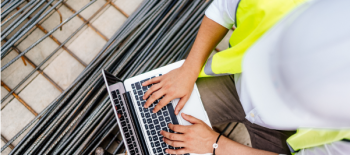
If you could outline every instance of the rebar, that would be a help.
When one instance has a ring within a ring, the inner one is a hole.
[[[123,147],[124,143],[122,140],[118,145],[116,149],[114,150],[112,154],[115,155],[119,152],[119,150]]]
[[[97,15],[101,10],[100,8],[95,14],[94,14],[86,21],[76,30],[63,42],[48,56],[31,72],[20,82],[13,88],[11,92],[10,92],[4,97],[1,100],[2,103],[15,91],[32,75],[44,65],[51,57],[55,55],[56,52],[60,50],[63,46],[73,38],[80,30],[84,28],[84,26],[88,24],[88,20],[89,21]],[[108,44],[109,46],[109,43],[105,44],[107,45]],[[115,36],[111,37],[114,38]],[[101,7],[104,8],[104,7],[105,6]],[[21,91],[22,90],[18,91],[21,92]],[[28,82],[27,85],[29,84]],[[65,4],[64,2],[63,4]]]
[[[78,14],[84,10],[89,6],[95,2],[97,0],[94,0],[90,2],[81,9],[71,16],[64,21],[60,24],[58,25],[50,31],[37,41],[25,50],[20,54],[18,55],[9,62],[2,67],[1,66],[1,71],[2,71],[17,60],[23,55],[33,48],[38,44],[41,42],[50,35],[63,25],[72,19]],[[17,42],[19,38],[17,38],[8,45],[3,49],[4,51],[2,52],[7,52],[12,45],[16,42]],[[30,27],[23,31],[25,32],[21,33],[24,34],[30,30]],[[55,7],[58,2],[50,9],[51,10]],[[9,41],[7,43],[11,42],[10,41],[10,38]],[[43,17],[39,18],[42,19]],[[32,19],[34,19],[33,17]]]

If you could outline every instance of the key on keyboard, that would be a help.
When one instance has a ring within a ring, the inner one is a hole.
[[[138,155],[140,154],[139,149],[137,145],[135,140],[136,140],[133,135],[134,135],[133,131],[131,127],[131,122],[130,124],[129,119],[127,114],[125,111],[125,106],[121,99],[121,95],[119,91],[120,90],[116,90],[111,92],[115,106],[117,107],[117,113],[121,114],[123,115],[119,118],[122,128],[122,130],[126,139],[126,146],[128,146],[131,155]]]

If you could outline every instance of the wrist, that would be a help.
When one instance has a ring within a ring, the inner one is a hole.
[[[216,132],[215,131],[208,141],[207,144],[208,147],[206,148],[208,148],[206,152],[211,153],[213,153],[213,148],[214,150],[213,145],[215,142],[216,144],[217,138],[218,138],[220,134]]]
[[[194,82],[197,80],[200,70],[199,71],[193,67],[191,66],[184,65],[180,67],[180,70],[186,74],[187,76],[188,74],[189,80],[190,80]]]

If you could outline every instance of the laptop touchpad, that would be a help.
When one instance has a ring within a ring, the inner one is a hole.
[[[186,103],[182,110],[180,112],[178,116],[176,117],[179,119],[179,123],[182,125],[192,125],[191,123],[187,121],[182,118],[181,113],[184,113],[195,117],[203,121],[206,121],[206,117],[204,111],[205,111],[203,105],[202,105],[200,97],[196,91],[199,91],[196,89],[194,89],[189,99]],[[175,110],[175,107],[174,108]]]

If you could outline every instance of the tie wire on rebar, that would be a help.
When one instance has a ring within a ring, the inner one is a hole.
[[[73,81],[71,85],[67,88],[18,133],[1,148],[1,151],[5,150],[15,140],[31,127],[27,134],[24,136],[12,150],[10,154],[94,154],[96,150],[103,150],[109,154],[115,154],[124,152],[125,150],[123,141],[121,137],[101,73],[103,69],[108,71],[124,80],[128,78],[177,61],[185,58],[190,50],[193,44],[205,11],[211,1],[197,0],[144,0],[135,12],[128,17],[126,21],[120,28],[108,41],[96,56],[86,67],[78,77]],[[45,36],[23,51],[16,57],[3,66],[1,70],[5,69],[31,49],[87,7],[92,1],[86,6],[45,34]],[[45,62],[65,44],[69,41],[72,36],[89,22],[85,22],[72,35],[62,42],[60,46],[28,75],[28,77],[38,70]],[[40,15],[31,18],[31,23],[18,34],[27,34],[31,25],[36,24],[43,19],[42,16],[46,16],[50,13],[42,11]],[[16,35],[15,38],[8,41],[4,44],[4,49],[10,49],[17,41],[27,36]],[[0,7],[9,9],[19,4],[5,0]],[[32,6],[28,6],[24,9],[21,8],[23,12],[29,8],[34,9],[39,3],[33,2]],[[66,2],[58,1],[50,9],[54,8],[60,3],[64,4]],[[8,51],[4,50],[1,54],[5,57]],[[116,142],[118,145],[111,145]],[[50,3],[40,5],[45,6]],[[20,15],[24,18],[26,15]],[[30,13],[31,9],[26,12]],[[9,33],[12,29],[7,30]]]

